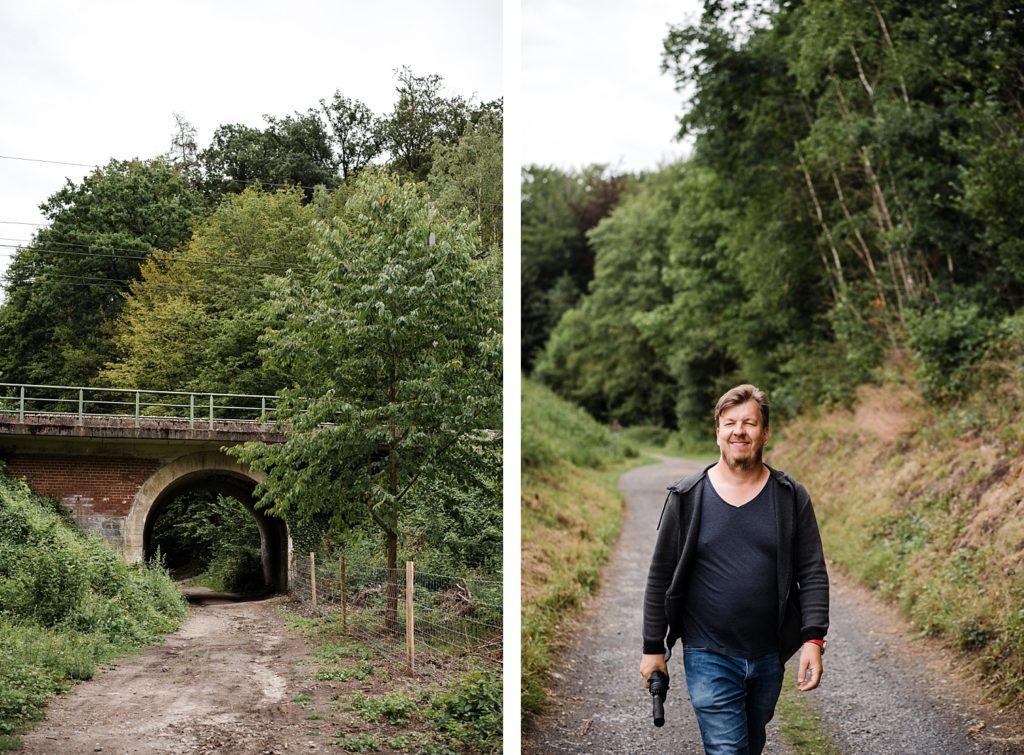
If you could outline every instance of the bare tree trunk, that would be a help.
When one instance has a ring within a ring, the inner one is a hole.
[[[893,220],[866,147],[862,145],[858,149],[861,165],[871,191],[872,203],[881,238],[891,235],[895,227]],[[914,293],[914,282],[908,271],[907,264],[901,251],[895,247],[891,241],[885,241],[883,248],[893,282],[893,289],[896,296],[897,312],[901,323],[905,323],[905,317],[902,291],[913,299]],[[852,114],[836,75],[831,73],[830,78],[833,84],[841,112],[848,119]]]
[[[832,292],[835,299],[845,298],[846,284],[841,261],[831,230],[826,220],[809,170],[803,157],[800,153],[798,144],[794,143],[795,150],[803,176],[809,192],[818,222],[825,236],[829,248],[832,254],[836,283],[833,283],[833,275],[823,251],[822,259]]]
[[[397,532],[395,528],[397,520],[397,510],[392,521],[388,522],[389,526],[385,530],[387,571],[385,627],[389,635],[398,633],[398,618]],[[397,464],[398,460],[397,452],[398,430],[392,419],[389,428],[390,440],[388,454],[389,475],[388,488],[393,501],[397,501],[398,493]],[[391,360],[390,378],[388,390],[388,403],[394,403],[397,399],[396,389],[397,381],[397,355],[393,353]]]
[[[884,19],[876,3],[871,0],[871,6],[874,11],[879,24],[888,49],[897,67],[897,74],[899,81],[904,104],[908,110],[910,105],[910,100],[904,77],[899,71],[898,61],[894,44]]]

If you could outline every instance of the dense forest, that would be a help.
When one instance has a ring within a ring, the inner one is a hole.
[[[273,451],[254,447],[238,452],[270,475],[260,490],[263,505],[327,538],[363,530],[384,540],[391,567],[399,546],[428,555],[428,564],[446,571],[501,569],[501,419],[500,328],[502,104],[447,93],[440,75],[421,76],[404,67],[396,72],[394,109],[381,115],[338,91],[303,113],[265,117],[265,127],[221,124],[205,148],[196,143],[196,128],[177,115],[169,153],[149,159],[113,159],[77,183],[69,181],[41,205],[49,223],[16,252],[5,278],[5,300],[0,309],[0,382],[280,395],[278,419],[290,427],[289,442]],[[192,518],[205,528],[233,529],[232,520]]]
[[[707,425],[709,408],[723,389],[742,379],[769,387],[777,410],[792,415],[806,407],[851,401],[855,385],[878,377],[895,355],[910,356],[928,400],[954,402],[976,387],[984,357],[1021,332],[1017,314],[1024,300],[1024,11],[1013,2],[709,2],[697,24],[672,27],[664,42],[663,67],[676,80],[682,101],[679,136],[694,140],[692,158],[646,175],[610,177],[599,165],[576,172],[532,166],[523,171],[523,368],[603,421],[670,426],[691,437]]]

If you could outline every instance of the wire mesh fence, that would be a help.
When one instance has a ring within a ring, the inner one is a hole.
[[[336,618],[343,634],[371,647],[388,661],[405,666],[412,673],[423,673],[434,667],[448,669],[477,662],[500,667],[502,660],[502,607],[501,582],[468,576],[456,576],[417,571],[414,562],[407,562],[403,568],[393,569],[349,562],[344,555],[333,557],[313,552],[293,552],[290,573],[290,593],[311,612]]]

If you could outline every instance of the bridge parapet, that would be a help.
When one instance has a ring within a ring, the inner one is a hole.
[[[0,434],[15,435],[202,441],[220,442],[229,445],[255,440],[266,442],[282,442],[285,436],[274,420],[276,396],[215,393],[203,393],[0,383]]]

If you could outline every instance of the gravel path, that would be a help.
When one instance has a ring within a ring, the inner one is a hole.
[[[589,605],[570,654],[553,680],[551,712],[533,722],[523,738],[524,753],[701,753],[699,732],[689,703],[678,655],[670,664],[673,675],[664,728],[656,729],[650,723],[650,697],[641,687],[638,669],[640,648],[642,595],[656,527],[669,483],[702,467],[703,463],[662,457],[662,463],[633,470],[619,480],[627,503],[620,540],[606,569],[601,594]],[[867,591],[833,578],[830,633],[823,685],[808,698],[821,712],[826,726],[849,755],[958,755],[970,753],[1024,753],[1024,724],[984,706],[979,693],[933,644],[912,637],[909,629],[889,607],[880,604]],[[769,726],[766,755],[791,753],[773,724]]]
[[[523,752],[539,755],[550,753],[701,753],[700,736],[688,698],[678,654],[671,662],[672,684],[666,704],[666,723],[660,730],[651,724],[651,698],[643,688],[639,673],[642,597],[655,533],[669,483],[703,467],[705,463],[667,459],[664,463],[631,471],[622,477],[619,484],[627,503],[620,540],[605,571],[602,592],[588,608],[572,653],[555,679],[552,710],[524,735]],[[780,745],[780,737],[772,731],[765,752],[774,755],[790,752]]]

